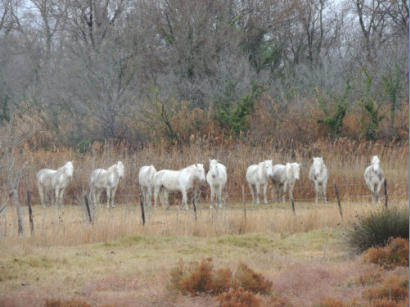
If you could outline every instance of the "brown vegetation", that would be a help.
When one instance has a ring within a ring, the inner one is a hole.
[[[378,301],[380,305],[380,300],[394,301],[394,302],[402,304],[408,301],[409,294],[408,290],[409,282],[408,274],[407,276],[400,276],[392,275],[384,281],[381,285],[376,286],[365,291],[363,296],[371,301],[375,300]]]
[[[272,282],[268,280],[261,274],[255,272],[243,263],[239,264],[237,269],[233,277],[230,268],[221,268],[215,271],[213,270],[212,258],[204,259],[200,262],[192,262],[187,266],[181,260],[178,264],[170,273],[171,277],[170,284],[171,288],[176,289],[185,294],[198,295],[202,293],[216,295],[227,291],[232,288],[239,289],[253,293],[270,294],[272,287]]]
[[[364,260],[367,262],[374,263],[383,267],[386,269],[392,269],[398,266],[409,266],[409,243],[407,239],[399,238],[395,238],[391,239],[387,246],[379,248],[371,248],[366,251],[364,255]]]

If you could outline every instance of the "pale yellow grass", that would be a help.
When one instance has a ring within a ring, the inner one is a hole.
[[[20,237],[16,235],[15,212],[9,208],[7,214],[8,227],[7,233],[0,241],[0,303],[9,301],[13,305],[42,305],[46,298],[70,299],[78,297],[95,305],[110,304],[150,306],[156,302],[160,305],[196,305],[209,306],[213,299],[205,298],[196,300],[169,292],[169,272],[181,260],[187,262],[212,257],[216,267],[230,267],[233,271],[241,261],[268,278],[285,287],[293,279],[298,280],[297,271],[304,272],[328,291],[338,295],[345,293],[350,297],[357,293],[356,286],[348,286],[357,278],[363,264],[352,255],[344,241],[344,229],[359,216],[381,209],[381,205],[371,205],[367,203],[343,203],[344,220],[341,219],[335,202],[317,206],[311,203],[296,203],[296,216],[293,215],[289,204],[247,205],[245,222],[242,204],[229,203],[224,216],[221,210],[212,216],[207,204],[203,203],[199,205],[197,222],[195,221],[192,209],[188,212],[174,208],[170,210],[155,209],[146,225],[142,227],[139,207],[135,205],[120,205],[112,210],[104,208],[98,212],[94,224],[90,225],[87,221],[84,208],[77,206],[65,207],[64,224],[55,224],[57,213],[55,209],[34,206],[35,234],[30,237],[28,223],[25,224],[25,235]],[[308,306],[320,299],[321,295],[313,291],[317,286],[310,287],[306,279],[301,286],[295,285],[298,295],[289,290],[286,294],[297,305]],[[408,201],[391,202],[390,207],[408,207]],[[291,275],[283,280],[289,270]]]
[[[96,210],[94,223],[90,224],[87,218],[85,208],[81,206],[66,206],[64,210],[64,219],[62,224],[57,223],[57,210],[53,208],[44,208],[40,206],[33,206],[34,224],[34,236],[30,235],[27,213],[24,209],[25,233],[24,237],[18,237],[15,214],[13,209],[9,207],[6,217],[2,217],[0,226],[2,237],[0,245],[7,246],[26,244],[33,246],[74,245],[89,243],[111,241],[126,236],[136,235],[149,236],[183,236],[216,237],[223,235],[233,235],[251,233],[284,233],[307,232],[313,230],[325,228],[344,227],[360,216],[383,207],[382,203],[374,205],[368,203],[348,202],[342,204],[344,219],[340,217],[337,203],[330,202],[326,204],[315,205],[314,203],[295,203],[296,211],[296,216],[292,215],[291,205],[287,203],[263,205],[246,204],[246,217],[243,209],[244,205],[239,203],[229,203],[226,210],[210,211],[207,204],[203,203],[198,205],[196,221],[193,210],[185,211],[176,206],[168,210],[160,208],[152,210],[151,217],[147,217],[146,225],[142,226],[140,207],[135,204],[119,205],[113,209],[100,208]],[[408,201],[395,201],[390,203],[390,207],[398,207],[408,206]]]

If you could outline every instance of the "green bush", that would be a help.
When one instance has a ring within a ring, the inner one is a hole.
[[[390,238],[394,238],[398,237],[408,239],[409,237],[409,213],[408,208],[404,209],[390,209],[388,210],[384,209],[370,214],[370,215],[362,217],[356,222],[352,226],[348,231],[347,237],[349,245],[357,252],[360,253],[372,247],[379,247],[384,246],[388,243]]]

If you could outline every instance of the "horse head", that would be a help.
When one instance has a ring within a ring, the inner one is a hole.
[[[72,178],[73,174],[73,170],[74,170],[73,166],[73,162],[71,161],[67,162],[63,167],[63,171],[66,176],[70,178]]]
[[[118,161],[116,165],[116,170],[118,174],[119,177],[122,178],[124,177],[124,166],[122,162],[120,161]]]
[[[272,177],[273,175],[273,167],[272,160],[265,160],[262,165],[263,169],[265,173],[268,177]]]

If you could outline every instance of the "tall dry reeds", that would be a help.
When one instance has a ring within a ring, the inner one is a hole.
[[[327,140],[318,141],[309,145],[296,145],[291,142],[284,144],[279,143],[274,140],[254,144],[250,141],[240,143],[232,142],[228,139],[222,141],[223,145],[216,145],[206,138],[198,139],[192,136],[190,144],[182,146],[170,146],[165,142],[154,145],[148,145],[139,150],[132,150],[125,144],[94,144],[86,154],[71,149],[57,148],[48,151],[44,150],[31,151],[28,146],[23,150],[18,158],[21,162],[30,161],[20,190],[22,197],[28,189],[33,192],[33,202],[38,203],[38,197],[35,181],[35,175],[38,170],[45,167],[56,168],[62,165],[66,161],[71,159],[74,163],[74,177],[66,191],[65,204],[77,203],[82,191],[86,192],[88,188],[89,176],[94,168],[106,168],[120,160],[124,163],[126,172],[124,181],[120,183],[116,198],[119,203],[133,202],[138,194],[138,169],[144,165],[152,164],[158,169],[179,169],[193,163],[203,163],[207,169],[209,158],[217,158],[228,167],[228,182],[224,193],[226,201],[237,201],[242,199],[241,186],[245,188],[246,199],[250,199],[249,191],[245,178],[246,169],[250,165],[266,159],[272,159],[274,164],[295,161],[302,163],[301,172],[301,178],[295,185],[294,196],[297,201],[310,200],[314,197],[312,184],[307,176],[313,156],[322,156],[329,170],[328,196],[331,200],[335,198],[333,183],[337,183],[342,200],[370,201],[370,193],[364,182],[363,175],[365,167],[369,165],[371,156],[375,154],[379,155],[388,183],[388,191],[389,199],[408,199],[408,142],[398,145],[392,143],[374,142],[357,142],[342,138],[332,142]],[[202,188],[202,199],[208,200],[209,195],[209,187],[205,184]]]

